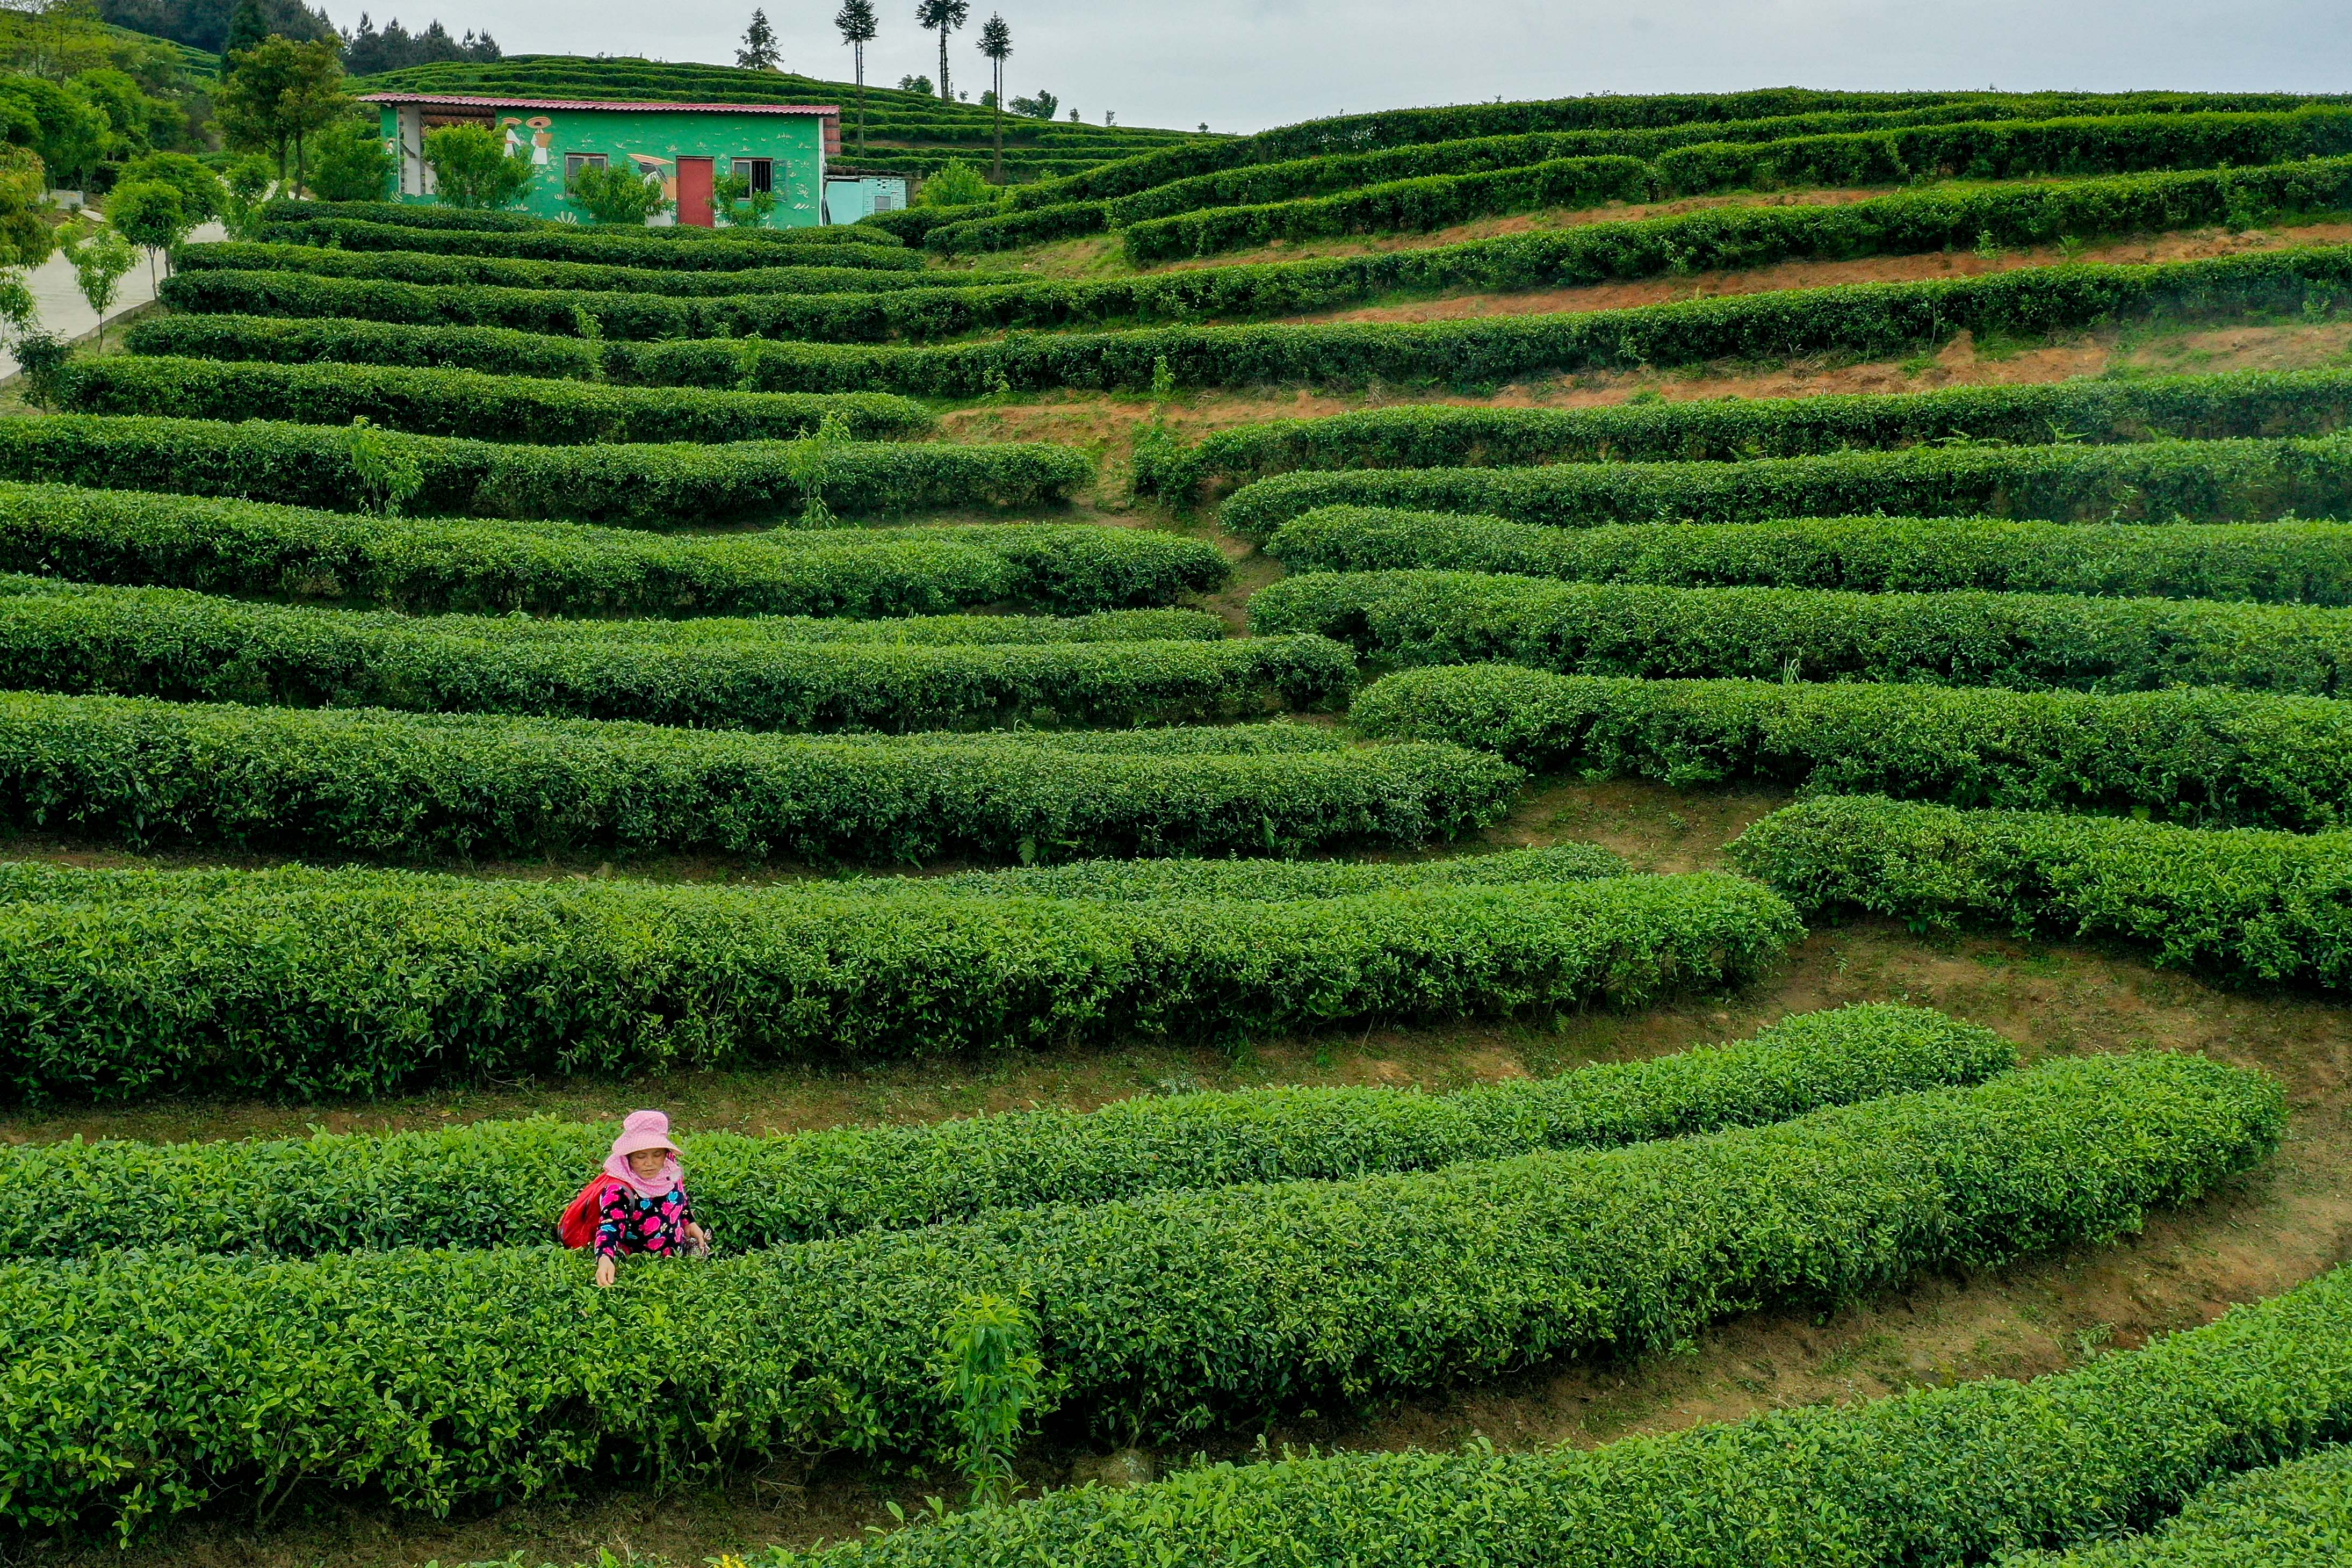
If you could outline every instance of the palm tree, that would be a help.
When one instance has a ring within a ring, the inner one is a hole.
[[[966,24],[969,15],[969,0],[918,0],[918,24],[926,30],[937,30],[940,34],[940,67],[939,95],[944,100],[954,101],[949,80],[948,61],[948,34]]]
[[[878,31],[878,19],[871,0],[845,0],[834,21],[844,42],[853,47],[858,100],[858,146],[861,156],[866,151],[866,126],[863,57],[864,46],[875,38]]]
[[[993,154],[992,181],[1001,187],[1004,183],[1002,152],[1002,119],[1003,105],[1003,65],[1013,47],[1009,27],[1000,14],[993,15],[982,27],[979,44],[980,51],[993,63],[992,116]]]

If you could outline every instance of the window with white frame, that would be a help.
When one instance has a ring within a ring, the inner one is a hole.
[[[608,158],[606,154],[590,153],[567,153],[564,159],[566,185],[570,185],[583,169],[592,168],[603,170],[608,167]]]

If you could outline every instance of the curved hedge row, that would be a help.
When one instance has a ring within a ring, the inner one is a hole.
[[[122,698],[0,693],[0,821],[20,831],[393,858],[536,856],[571,849],[908,862],[950,855],[1024,862],[1110,854],[1307,853],[1351,842],[1419,844],[1483,826],[1507,810],[1521,775],[1497,758],[1446,746],[1349,747],[1310,727],[801,737],[573,720],[204,706]]]
[[[1412,862],[1383,862],[1166,859],[1139,861],[1097,860],[922,877],[921,885],[961,894],[1094,898],[1121,903],[1202,898],[1274,901],[1344,896],[1408,887],[1517,885],[1521,883],[1574,881],[1630,873],[1622,857],[1593,843],[1570,844]],[[892,879],[863,885],[894,887],[907,879]]]
[[[1306,512],[1331,505],[1394,507],[1493,515],[1511,521],[1560,527],[1677,521],[1724,523],[1872,513],[2084,521],[2245,521],[2352,511],[2352,439],[2340,435],[2310,439],[2168,441],[2107,445],[1923,448],[1735,462],[1562,464],[1528,468],[1444,468],[1290,473],[1258,481],[1233,494],[1221,511],[1223,527],[1258,540]]]
[[[1754,524],[1638,524],[1564,529],[1476,516],[1331,506],[1307,513],[1278,528],[1264,549],[1293,572],[1372,571],[1413,569],[1499,572],[1561,580],[1691,587],[1759,586],[1885,592],[1983,591],[2213,600],[2352,606],[2352,524],[2088,525],[1867,517]]]
[[[358,417],[383,429],[431,435],[543,444],[638,443],[720,443],[787,438],[813,433],[826,417],[835,417],[853,440],[891,439],[928,433],[937,423],[919,402],[887,394],[795,394],[630,387],[452,370],[346,365],[299,365],[112,355],[68,361],[46,379],[45,394],[66,413],[239,421],[264,408],[276,420],[296,423],[347,425]]]
[[[1895,916],[1917,928],[1987,924],[2025,935],[2117,939],[2151,948],[2157,964],[2207,971],[2241,983],[2293,984],[2339,991],[2352,987],[2352,917],[2342,893],[2352,872],[2352,834],[2201,830],[2136,820],[2009,810],[1965,810],[1867,796],[1835,796],[1800,803],[1756,822],[1731,848],[1735,862],[1811,909],[1860,910]]]
[[[17,869],[5,880],[26,895],[0,907],[0,970],[8,977],[0,1076],[15,1097],[122,1099],[193,1090],[297,1096],[379,1093],[434,1082],[531,1073],[643,1073],[776,1061],[902,1056],[1168,1035],[1207,1040],[1308,1030],[1363,1021],[1643,1005],[1672,992],[1738,986],[1769,967],[1802,933],[1785,901],[1751,882],[1718,873],[1491,885],[1405,886],[1322,899],[1118,902],[802,883],[758,887],[574,879],[545,882],[333,873],[164,874],[108,889]],[[967,1194],[990,1194],[978,1152],[998,1134],[984,1125],[935,1135],[934,1149],[970,1151]],[[832,1134],[792,1146],[854,1151],[920,1148],[923,1134]],[[898,1200],[880,1189],[845,1203],[838,1226],[855,1229]],[[746,1200],[789,1217],[796,1201],[790,1183]],[[271,1227],[310,1223],[263,1207],[251,1218]],[[1033,1182],[1096,1180],[1027,1167]],[[804,1174],[825,1192],[823,1158],[812,1153]],[[543,1211],[520,1235],[546,1237]]]
[[[879,231],[852,227],[744,230],[674,238],[663,229],[585,228],[558,225],[509,232],[418,228],[408,224],[340,218],[303,218],[266,222],[257,237],[265,242],[338,248],[595,263],[688,271],[743,271],[774,266],[779,256],[799,251],[821,257],[826,267],[917,271],[925,266],[925,256]]]
[[[795,443],[770,442],[542,446],[385,433],[374,438],[389,452],[414,464],[422,485],[406,507],[421,513],[530,519],[558,518],[652,528],[684,528],[738,517],[782,518],[799,511]],[[0,420],[0,478],[214,496],[352,510],[366,507],[370,489],[356,472],[351,433],[320,426],[91,415]],[[1092,460],[1076,449],[1035,444],[835,443],[825,453],[817,488],[832,510],[849,515],[886,515],[918,509],[1027,507],[1061,500],[1093,478]]]
[[[1157,1562],[1378,1563],[1384,1568],[1622,1568],[1625,1563],[1674,1563],[1684,1568],[1753,1568],[1757,1563],[1885,1564],[1990,1561],[2017,1547],[2110,1537],[2171,1509],[2217,1478],[2307,1452],[2339,1437],[2352,1421],[2352,1377],[2341,1348],[2352,1333],[2352,1269],[2340,1269],[2283,1296],[2231,1311],[2218,1322],[2025,1384],[1990,1378],[1851,1404],[1819,1403],[1601,1446],[1499,1453],[1482,1444],[1446,1451],[1359,1452],[1189,1468],[1155,1485],[1063,1489],[1001,1509],[967,1511],[831,1551],[772,1551],[751,1559],[761,1568],[1003,1568],[1047,1561],[1062,1568],[1123,1568]]]
[[[1983,1081],[2015,1066],[2015,1049],[1991,1031],[1919,1009],[1877,1004],[1790,1017],[1738,1044],[1435,1095],[1374,1088],[1290,1088],[1124,1099],[1086,1114],[1052,1108],[913,1126],[849,1128],[782,1136],[688,1133],[684,1139],[698,1217],[733,1250],[971,1218],[988,1209],[1118,1200],[1148,1192],[1279,1180],[1341,1179],[1555,1149],[1605,1146],[1767,1123],[1885,1094]],[[110,1141],[0,1149],[0,1257],[67,1257],[122,1246],[299,1255],[404,1246],[498,1247],[545,1233],[608,1148],[614,1125],[536,1119],[379,1135],[316,1134],[308,1138],[167,1145]]]
[[[1582,675],[1895,682],[2121,692],[2196,685],[2336,697],[2352,694],[2352,612],[2315,607],[1961,591],[1887,595],[1780,588],[1687,588],[1559,582],[1498,574],[1412,570],[1297,576],[1268,585],[1250,601],[1251,627],[1261,635],[1318,634],[1348,642],[1381,664],[1404,667],[1495,661]]]
[[[1150,388],[1160,359],[1183,387],[1284,382],[1489,387],[1533,373],[1738,358],[1792,358],[1818,352],[1905,354],[1962,331],[2039,334],[2155,314],[2330,309],[2352,283],[2352,246],[2309,246],[2186,262],[2017,268],[1979,277],[1774,291],[1615,309],[1427,322],[1287,324],[1055,334],[984,343],[856,350],[800,343],[596,344],[488,329],[410,328],[353,321],[149,316],[127,334],[133,351],[243,358],[449,364],[508,373],[593,376],[777,390],[895,388],[930,394],[977,396],[1004,383],[1030,391],[1061,386]],[[1094,284],[1045,282],[782,299],[759,304],[804,340],[857,342],[1011,329],[1296,313],[1342,306],[1398,290],[1469,288],[1488,292],[1543,287],[1545,274],[1515,253],[1460,246],[1257,267],[1200,267]]]
[[[715,620],[592,622],[406,616],[251,603],[167,589],[58,588],[51,580],[0,577],[0,687],[291,706],[555,716],[747,731],[919,730],[1195,723],[1343,705],[1357,683],[1353,659],[1343,646],[1315,636],[1199,641],[1222,630],[1213,618],[1168,611],[1038,626],[953,616],[945,623]]]
[[[2302,1460],[2263,1469],[2213,1485],[2193,1495],[2178,1516],[2137,1537],[2097,1541],[2063,1552],[2035,1552],[2003,1560],[2001,1568],[2320,1568],[2352,1559],[2352,1445],[2338,1445]]]
[[[220,241],[184,245],[172,252],[177,272],[278,270],[314,276],[387,280],[415,284],[656,294],[677,297],[726,294],[860,292],[936,287],[936,281],[913,273],[817,266],[773,266],[732,272],[695,272],[668,268],[503,257],[455,256],[422,251],[357,251],[321,246]]]
[[[1969,806],[2148,814],[2205,824],[2316,830],[2352,824],[2352,704],[2315,698],[2188,690],[2110,695],[1833,683],[1659,681],[1561,675],[1490,664],[1411,671],[1379,680],[1357,697],[1350,716],[1365,735],[1445,741],[1489,748],[1531,769],[1575,768],[1591,777],[1654,777],[1676,788],[1751,779],[1817,790],[1870,791]]]
[[[1433,1172],[1147,1195],[1117,1204],[1003,1212],[969,1224],[876,1233],[723,1260],[633,1266],[619,1291],[589,1294],[583,1264],[558,1249],[374,1252],[291,1261],[124,1255],[0,1269],[0,1298],[24,1341],[0,1374],[0,1398],[27,1416],[12,1433],[12,1521],[44,1527],[110,1518],[127,1534],[164,1511],[318,1479],[437,1513],[472,1499],[522,1498],[572,1481],[605,1454],[666,1482],[797,1451],[944,1457],[956,1439],[937,1375],[939,1327],[971,1292],[1027,1291],[1055,1402],[1105,1429],[1167,1437],[1288,1407],[1406,1392],[1587,1351],[1660,1350],[1727,1316],[1769,1303],[1833,1301],[1940,1267],[1979,1268],[2130,1229],[2271,1155],[2284,1129],[2282,1094],[2268,1078],[2190,1056],[2150,1053],[2055,1062],[1980,1086],[1888,1097],[1779,1124],[1599,1152],[1547,1153]]]
[[[919,242],[931,255],[952,256],[995,252],[1101,232],[1109,226],[1108,210],[1104,203],[1062,204],[1030,209],[993,209],[961,220],[928,227]]]
[[[1212,543],[1157,531],[1090,526],[1010,525],[884,528],[778,529],[754,534],[670,536],[566,525],[394,519],[224,499],[0,483],[0,569],[51,572],[76,580],[373,605],[409,611],[682,616],[760,613],[857,617],[904,616],[1011,602],[1069,613],[1156,605],[1223,586],[1232,568]]]
[[[1274,421],[1213,433],[1193,446],[1165,438],[1137,452],[1138,486],[1180,497],[1210,481],[1251,481],[1290,471],[1530,465],[1538,464],[1783,457],[1952,441],[2011,444],[2146,440],[2157,436],[2198,439],[2326,434],[2352,423],[2352,372],[2322,370],[1954,388],[1925,392],[1715,400],[1576,409],[1536,409],[1444,405],[1389,407],[1320,418]]]

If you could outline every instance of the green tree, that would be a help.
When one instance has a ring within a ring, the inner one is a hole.
[[[992,62],[993,72],[992,89],[989,96],[992,125],[993,153],[992,182],[1002,187],[1004,181],[1003,159],[1003,103],[1004,62],[1012,51],[1013,46],[1009,26],[1000,14],[992,16],[981,30],[979,50]]]
[[[565,200],[586,214],[597,225],[644,225],[646,219],[671,205],[657,182],[646,180],[634,170],[590,166],[583,168],[572,179],[565,192]]]
[[[224,176],[220,217],[232,238],[246,241],[257,240],[266,218],[266,202],[275,179],[268,161],[260,155],[249,155],[234,162]]]
[[[270,28],[257,0],[237,0],[231,16],[226,35],[222,47],[223,54],[253,49],[270,36]]]
[[[938,30],[940,37],[940,76],[937,91],[942,100],[953,101],[948,62],[948,42],[950,32],[962,26],[969,18],[969,0],[918,0],[917,17],[919,26],[926,30]]]
[[[126,165],[118,177],[117,186],[147,182],[159,182],[177,189],[188,212],[199,222],[223,214],[227,193],[219,177],[191,154],[174,152],[152,152],[138,157]]]
[[[366,119],[347,118],[334,121],[316,136],[317,162],[311,185],[319,196],[331,201],[365,201],[383,199],[397,171],[396,158],[385,149],[378,124]]]
[[[46,198],[47,182],[38,155],[25,147],[0,144],[0,267],[31,267],[46,260],[56,247],[56,232],[46,219],[50,208]]]
[[[110,160],[128,160],[149,151],[156,142],[159,131],[168,140],[175,108],[148,96],[130,75],[113,68],[101,68],[77,73],[67,85],[71,90],[105,117],[110,126],[104,141],[104,155]]]
[[[780,69],[781,57],[774,33],[762,9],[755,9],[736,55],[737,68],[773,71]]]
[[[971,1502],[980,1508],[1002,1507],[1019,1488],[1010,1460],[1021,1438],[1025,1416],[1043,1390],[1043,1364],[1035,1351],[1036,1331],[1025,1285],[1013,1300],[987,1293],[965,1297],[959,1310],[942,1325],[938,1389],[961,1437],[955,1453],[956,1466],[971,1487]]]
[[[88,189],[89,174],[102,159],[113,130],[105,113],[79,95],[57,83],[28,76],[13,76],[0,80],[0,117],[6,120],[9,139],[32,148],[51,180]]]
[[[528,193],[534,181],[535,170],[526,159],[508,156],[502,138],[479,126],[447,126],[430,132],[424,138],[423,159],[435,174],[436,193],[442,204],[461,208],[499,210],[514,205]]]
[[[878,17],[871,0],[845,0],[834,20],[844,43],[853,47],[858,112],[858,146],[861,155],[866,152],[866,95],[864,73],[864,46],[875,38],[878,31]]]
[[[290,192],[302,189],[305,138],[350,113],[352,102],[342,90],[343,75],[335,46],[321,40],[298,44],[272,36],[252,48],[227,56],[228,68],[215,96],[215,117],[225,139],[234,150],[268,152],[276,158],[281,185],[287,183],[289,151],[293,161]]]
[[[133,244],[149,251],[152,278],[158,253],[165,254],[167,268],[169,249],[182,241],[199,221],[188,209],[177,187],[156,180],[119,184],[107,199],[107,216],[113,228]]]
[[[102,225],[95,231],[65,240],[63,247],[75,274],[78,287],[99,319],[98,341],[102,349],[107,313],[119,295],[121,280],[136,265],[136,252],[125,236],[113,227]]]

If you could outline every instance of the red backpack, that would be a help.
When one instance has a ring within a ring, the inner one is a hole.
[[[601,1204],[608,1187],[620,1186],[614,1176],[600,1172],[582,1190],[564,1211],[557,1226],[557,1234],[562,1244],[571,1249],[588,1249],[593,1244],[600,1221]]]

